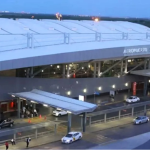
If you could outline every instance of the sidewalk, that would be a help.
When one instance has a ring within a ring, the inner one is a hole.
[[[97,147],[92,147],[92,149],[127,149],[131,150],[134,149],[150,140],[150,132],[146,133],[136,136],[120,140],[117,141],[103,146],[104,145],[95,146]]]
[[[60,135],[49,134],[51,135],[42,137],[42,140],[41,138],[35,139],[31,139],[31,141],[29,145],[29,149],[30,148],[42,145],[44,144],[56,142],[61,140],[62,136]],[[24,140],[23,142],[19,142],[17,143],[16,141],[16,145],[12,146],[13,145],[9,144],[9,149],[16,150],[17,150],[21,149],[19,150],[26,149],[26,143]],[[6,150],[5,145],[1,146],[0,145],[0,150],[5,150],[5,148]]]

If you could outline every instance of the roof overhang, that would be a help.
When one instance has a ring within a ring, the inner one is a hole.
[[[131,74],[143,76],[150,77],[150,69],[146,70],[142,70],[132,71],[130,72]]]
[[[90,112],[94,111],[97,107],[97,105],[90,103],[81,101],[66,97],[62,96],[47,92],[35,89],[31,90],[33,91],[26,92],[14,93],[8,93],[11,94],[14,98],[14,96],[25,100],[30,100],[35,102],[40,103],[46,106],[52,106],[50,107],[60,108],[64,110],[68,111],[68,113],[71,113],[77,115],[86,112]]]

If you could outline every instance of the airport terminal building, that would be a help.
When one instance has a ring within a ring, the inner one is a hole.
[[[0,23],[0,99],[1,108],[4,112],[15,111],[17,103],[15,105],[13,97],[8,93],[13,93],[29,91],[33,89],[37,89],[73,98],[78,98],[79,94],[84,96],[93,95],[95,92],[104,93],[111,91],[124,90],[131,89],[133,81],[134,82],[140,83],[149,81],[150,57],[150,28],[135,23],[120,21],[95,21],[55,20],[17,19],[19,20],[5,19],[1,18]],[[136,70],[148,71],[144,74],[137,75]]]

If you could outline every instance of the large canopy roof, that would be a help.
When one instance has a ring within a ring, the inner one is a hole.
[[[125,48],[133,49],[141,47],[145,47],[150,46],[150,28],[135,23],[119,21],[101,21],[97,22],[91,21],[86,21],[64,20],[63,21],[53,20],[17,19],[17,20],[0,18],[0,70],[6,70],[20,68],[37,66],[44,65],[66,63],[79,62],[83,61],[109,59],[113,59],[120,58],[124,56],[123,52]],[[135,54],[138,55],[138,53]]]
[[[50,106],[63,109],[64,110],[68,111],[76,115],[79,114],[86,112],[91,112],[95,110],[97,106],[97,105],[90,103],[81,101],[66,97],[58,95],[43,91],[35,89],[33,90],[28,92],[14,93],[9,93],[13,96],[14,96],[28,100],[34,101],[38,103],[40,103],[46,106]]]

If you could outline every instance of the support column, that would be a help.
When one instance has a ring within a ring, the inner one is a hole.
[[[20,118],[20,106],[21,108],[20,103],[20,98],[18,98],[17,101],[18,113],[18,118]]]
[[[83,132],[85,132],[86,128],[86,113],[83,113],[83,121],[82,119],[83,123]]]
[[[65,64],[63,64],[63,78],[65,78],[65,71],[66,67],[65,69]]]
[[[104,123],[106,123],[107,115],[108,114],[104,114]]]
[[[27,68],[26,77],[29,78],[30,70],[30,68]]]
[[[144,83],[144,88],[143,95],[146,96],[147,95],[147,91],[148,81],[148,77],[145,77],[144,80],[145,80]]]
[[[71,130],[71,113],[68,113],[68,134]]]
[[[81,129],[83,132],[83,124],[82,126],[83,120],[83,116],[81,116]]]
[[[150,69],[150,59],[149,57],[148,69]]]
[[[123,59],[121,62],[121,77],[123,73]]]
[[[147,59],[145,59],[144,64],[144,69],[147,69]]]
[[[120,120],[121,113],[121,109],[119,112],[119,118]]]
[[[67,78],[69,78],[69,64],[67,64]]]
[[[96,78],[96,62],[94,62],[94,78]]]
[[[54,133],[56,136],[57,132],[57,125],[55,123],[54,128]]]
[[[38,133],[37,129],[35,129],[35,137],[37,140]]]
[[[33,109],[36,109],[36,103],[31,104],[33,105]]]
[[[1,102],[0,105],[0,120],[2,120],[1,115],[2,111],[1,106]]]
[[[89,117],[89,126],[91,126],[91,117]]]
[[[30,78],[33,74],[33,67],[31,67]]]
[[[125,68],[124,73],[127,73],[128,69],[127,71],[128,60],[126,58],[125,63]]]
[[[101,62],[99,60],[98,65],[98,75],[97,76],[99,77],[101,70]]]
[[[132,116],[134,116],[134,106],[132,109]]]
[[[146,117],[146,111],[147,113],[146,109],[146,105],[144,105],[144,114]]]
[[[13,138],[16,142],[16,133],[14,133]]]

